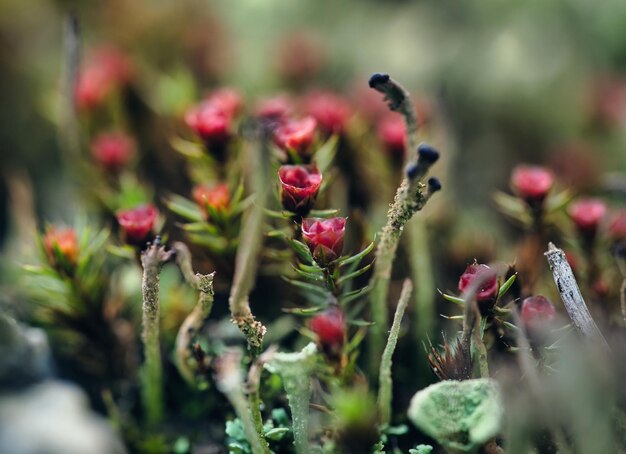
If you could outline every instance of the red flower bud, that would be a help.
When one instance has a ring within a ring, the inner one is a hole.
[[[102,103],[109,94],[115,89],[126,84],[130,80],[132,73],[132,68],[127,56],[114,48],[106,47],[94,51],[91,56],[87,59],[86,64],[80,69],[75,90],[76,101],[79,109],[88,109],[96,107]]]
[[[343,313],[340,308],[332,307],[320,314],[315,316],[310,320],[309,327],[318,336],[318,342],[324,352],[333,356],[338,356],[345,341],[346,331],[346,327]]]
[[[626,242],[626,210],[621,210],[613,215],[608,227],[608,233],[610,237],[613,241],[622,242]]]
[[[231,88],[221,88],[211,93],[207,98],[205,102],[209,103],[216,109],[224,113],[232,119],[234,119],[241,110],[243,106],[243,100],[240,94],[235,90]]]
[[[43,244],[47,259],[50,265],[56,268],[66,269],[68,266],[73,268],[76,264],[78,259],[79,247],[76,232],[73,228],[65,228],[49,227],[43,239]]]
[[[291,99],[284,95],[279,95],[275,97],[263,99],[258,102],[254,110],[256,117],[277,121],[282,121],[292,113],[293,107]]]
[[[300,120],[291,120],[282,125],[278,126],[274,133],[274,142],[282,149],[288,151],[293,150],[300,155],[304,155],[312,143],[317,125],[317,121],[312,116],[308,116]]]
[[[156,207],[151,204],[138,206],[132,209],[120,211],[117,215],[118,222],[128,242],[132,244],[140,245],[150,239],[158,213]]]
[[[227,209],[230,203],[230,193],[228,185],[224,183],[221,183],[212,187],[208,185],[199,185],[193,188],[192,195],[193,199],[205,212],[207,215],[207,206],[216,211],[223,211]]]
[[[389,116],[380,121],[377,128],[377,133],[387,152],[390,155],[402,158],[405,154],[406,142],[406,126],[403,118],[397,114],[393,116]]]
[[[578,229],[583,233],[593,235],[597,230],[601,222],[606,214],[607,208],[604,202],[598,199],[581,199],[571,204],[568,209],[569,214]]]
[[[310,210],[314,204],[322,181],[322,176],[316,166],[309,165],[282,165],[278,173],[282,188],[281,193],[281,201],[284,209],[302,216],[306,215]]]
[[[92,141],[91,148],[92,154],[96,162],[108,171],[115,173],[122,169],[130,160],[133,156],[135,149],[135,144],[132,138],[123,133],[104,133],[99,135]]]
[[[529,166],[523,165],[515,168],[512,173],[511,180],[511,184],[515,192],[522,198],[528,201],[542,201],[546,196],[552,187],[554,182],[554,177],[551,171],[545,168],[537,166]]]
[[[482,279],[487,275],[492,273],[491,268],[486,265],[474,263],[474,264],[467,266],[458,283],[458,289],[462,292],[466,291],[477,278]],[[495,301],[498,290],[498,285],[496,277],[494,273],[492,276],[488,277],[484,283],[479,287],[476,293],[476,298],[477,302]]]
[[[316,119],[321,129],[328,134],[338,134],[343,132],[346,126],[348,121],[352,115],[352,111],[350,105],[343,99],[333,93],[318,91],[309,94],[305,100],[305,111]]]
[[[192,130],[206,142],[211,145],[221,145],[228,141],[231,135],[232,123],[232,117],[222,110],[218,108],[210,102],[204,102],[198,106],[194,107],[187,112],[185,116],[185,122]]]
[[[302,220],[302,234],[304,241],[307,245],[312,253],[315,260],[320,266],[325,267],[342,255],[345,230],[346,218],[340,217],[326,219],[314,218],[307,218]]]
[[[522,303],[521,308],[521,319],[524,326],[527,331],[537,331],[545,329],[548,326],[556,319],[557,315],[556,311],[553,305],[548,299],[543,296],[538,295],[525,298]]]

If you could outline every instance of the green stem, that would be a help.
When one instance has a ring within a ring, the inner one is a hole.
[[[143,295],[142,316],[142,339],[144,347],[144,362],[141,373],[142,388],[141,388],[146,421],[150,425],[154,425],[161,421],[163,414],[163,388],[162,369],[159,339],[159,321],[160,317],[159,296],[159,290],[160,272],[163,265],[172,256],[171,252],[166,252],[158,237],[155,243],[149,246],[147,250],[142,253],[141,258],[143,269],[142,291]]]
[[[415,283],[413,294],[414,298],[415,322],[415,339],[421,341],[432,337],[433,331],[433,322],[435,319],[435,287],[429,243],[428,233],[426,223],[424,219],[420,217],[415,217],[407,224],[408,244],[408,249],[412,278]]]
[[[402,319],[412,292],[413,286],[410,280],[406,279],[404,283],[395,313],[394,318],[386,346],[381,359],[379,375],[379,385],[378,404],[380,412],[382,427],[387,425],[391,422],[392,394],[392,375],[391,371],[392,365],[392,358],[398,339]]]

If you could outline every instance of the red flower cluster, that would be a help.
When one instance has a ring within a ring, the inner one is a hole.
[[[346,126],[352,115],[352,110],[347,101],[331,92],[319,91],[309,93],[304,102],[305,111],[317,120],[320,128],[327,134],[339,134],[344,132]]]
[[[479,264],[475,263],[468,266],[460,278],[458,284],[459,291],[464,292],[471,286],[476,279],[486,279],[477,290],[476,295],[476,299],[479,303],[487,301],[494,301],[497,295],[498,289],[498,285],[496,275],[492,271],[490,267],[484,264]]]
[[[223,145],[231,138],[234,119],[242,107],[243,102],[239,94],[233,89],[224,88],[216,91],[211,94],[200,104],[190,109],[185,116],[185,121],[188,126],[209,145]]]
[[[106,170],[113,173],[119,172],[133,157],[135,150],[135,144],[132,138],[123,133],[102,133],[95,138],[91,144],[91,148],[92,154],[96,162],[102,166]]]
[[[50,265],[56,268],[63,266],[75,266],[78,260],[79,248],[76,232],[73,228],[67,228],[49,227],[43,239],[43,244],[47,259]]]
[[[315,202],[322,180],[322,176],[317,168],[312,165],[282,165],[278,172],[281,185],[281,201],[284,209],[301,216],[308,214]]]
[[[406,126],[403,118],[398,115],[393,115],[382,119],[378,124],[377,131],[378,136],[382,143],[385,149],[389,155],[401,158],[405,156],[406,142]]]
[[[345,341],[346,333],[346,326],[343,312],[337,307],[331,307],[322,313],[313,317],[309,323],[309,327],[318,336],[318,343],[324,352],[333,356],[338,356]]]
[[[131,209],[118,212],[117,217],[118,222],[123,232],[128,243],[135,245],[141,245],[150,239],[153,233],[154,226],[158,215],[158,211],[154,205],[149,204],[147,205],[141,205]]]
[[[295,151],[299,156],[304,156],[313,142],[317,125],[317,121],[311,115],[298,120],[290,120],[286,121],[277,127],[274,133],[274,140],[277,146],[286,151]]]
[[[87,59],[86,64],[80,69],[75,89],[75,96],[77,105],[79,109],[90,109],[99,106],[106,98],[110,93],[128,83],[132,75],[132,67],[128,57],[117,49],[110,47],[103,47],[93,52],[91,56]]]
[[[204,211],[208,217],[208,207],[216,211],[223,211],[227,209],[230,203],[230,191],[228,185],[224,183],[221,183],[214,186],[210,186],[205,184],[195,186],[192,191],[192,196],[194,200]]]
[[[544,200],[554,183],[554,176],[551,171],[543,167],[522,165],[515,168],[512,173],[511,180],[511,185],[516,193],[522,198],[529,202],[539,202]]]
[[[598,229],[607,212],[607,208],[604,202],[598,199],[581,199],[571,204],[568,209],[568,212],[574,223],[580,232],[586,235],[594,235]]]
[[[522,303],[521,308],[521,316],[522,322],[526,330],[530,332],[533,332],[545,329],[548,326],[556,319],[557,314],[553,305],[546,297],[539,295],[526,298]]]
[[[343,249],[346,219],[342,217],[337,217],[328,219],[312,218],[307,218],[302,220],[302,234],[304,241],[309,248],[316,262],[322,267],[326,267],[341,256]]]

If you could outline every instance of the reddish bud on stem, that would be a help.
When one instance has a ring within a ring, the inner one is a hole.
[[[342,254],[343,248],[345,230],[346,218],[340,217],[326,219],[314,218],[307,218],[302,220],[302,234],[304,241],[309,248],[315,260],[321,267],[325,267],[337,259]]]
[[[120,211],[117,215],[118,222],[128,242],[135,245],[141,245],[150,239],[153,232],[154,226],[158,213],[156,207],[151,204],[146,205],[141,205],[131,209]]]
[[[135,144],[133,139],[124,133],[102,133],[95,138],[91,144],[91,148],[92,154],[96,162],[106,170],[112,173],[116,173],[129,163],[133,156],[135,151]]]
[[[322,181],[322,176],[316,166],[308,165],[285,165],[281,166],[278,173],[281,185],[281,201],[284,209],[302,216],[306,215],[310,211],[314,204]]]

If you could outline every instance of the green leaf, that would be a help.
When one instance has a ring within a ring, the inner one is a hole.
[[[173,194],[166,198],[164,201],[169,210],[190,221],[203,222],[204,218],[202,211],[197,205],[197,204],[181,196]]]
[[[305,244],[298,240],[290,239],[289,243],[301,260],[305,261],[307,263],[314,263],[313,257],[309,249]]]
[[[365,295],[370,291],[370,288],[371,287],[367,286],[360,289],[346,293],[340,297],[341,304],[347,304]]]
[[[515,281],[516,279],[517,273],[515,273],[507,279],[507,281],[502,284],[499,289],[497,299],[499,299],[508,291]]]
[[[450,295],[440,292],[440,293],[444,299],[451,302],[463,307],[465,306],[465,301],[461,298]]]
[[[273,218],[280,219],[289,219],[294,216],[294,213],[292,213],[288,211],[278,211],[265,208],[263,210],[265,214]]]
[[[309,214],[310,217],[326,218],[335,216],[339,213],[339,209],[328,209],[324,210],[311,210]]]
[[[307,308],[282,308],[283,312],[292,314],[297,315],[302,315],[306,316],[314,314],[322,311],[325,307],[326,306],[315,306],[317,307]]]
[[[316,285],[304,282],[283,277],[284,280],[297,287],[304,290],[313,292],[321,296],[328,297],[328,291],[323,288]]]
[[[126,259],[134,259],[135,255],[135,252],[133,248],[129,246],[122,246],[108,245],[106,248],[107,252],[114,256]]]
[[[507,216],[524,224],[529,224],[531,221],[531,217],[529,213],[528,208],[524,202],[518,198],[502,192],[496,192],[493,197],[493,199],[500,211]]]
[[[373,262],[358,270],[341,277],[342,278],[338,279],[338,284],[341,284],[347,281],[355,278],[363,274],[369,270],[372,266]]]
[[[283,427],[278,427],[272,429],[265,433],[265,437],[270,440],[274,441],[278,441],[282,439],[290,430],[289,428]]]
[[[202,144],[195,142],[186,140],[179,137],[175,137],[170,140],[170,144],[174,150],[185,156],[192,158],[201,158],[206,155],[205,148]]]
[[[324,174],[331,164],[334,158],[337,151],[338,139],[340,138],[336,135],[333,135],[318,149],[314,156],[316,163],[320,173]]]
[[[359,261],[372,251],[376,241],[372,241],[367,247],[358,253],[350,257],[343,259],[339,260],[337,264],[341,267],[351,264],[351,263]]]
[[[351,325],[362,327],[365,327],[372,326],[376,323],[370,321],[360,320],[350,320],[347,322]]]
[[[307,272],[297,268],[293,267],[294,271],[299,275],[307,279],[314,281],[322,281],[325,279],[324,278],[323,274],[319,273],[313,273]]]

